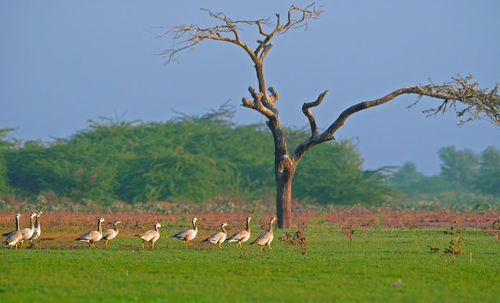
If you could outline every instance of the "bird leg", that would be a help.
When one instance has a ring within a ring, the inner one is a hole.
[[[106,240],[105,240],[105,245],[106,249],[108,245],[108,241]]]
[[[214,250],[215,246],[215,244],[214,244],[211,249]]]
[[[154,242],[151,242],[151,249],[154,250]]]
[[[223,249],[221,245],[221,243],[217,244],[219,245],[219,248]]]
[[[272,246],[271,248],[270,243],[268,243],[267,246],[268,246],[270,250],[272,250]]]
[[[144,249],[144,240],[142,243],[142,249]]]

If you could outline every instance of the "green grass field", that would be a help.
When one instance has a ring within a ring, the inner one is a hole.
[[[307,230],[308,249],[305,254],[277,238],[283,231],[276,232],[272,251],[266,250],[261,253],[258,248],[245,243],[242,250],[226,244],[224,250],[212,250],[200,244],[187,248],[179,241],[162,237],[157,243],[155,251],[135,251],[141,242],[136,239],[121,237],[111,241],[108,249],[87,250],[85,245],[68,244],[68,248],[54,249],[41,249],[0,250],[0,302],[239,302],[484,302],[498,302],[500,295],[500,242],[492,237],[474,230],[464,232],[463,252],[453,264],[451,257],[442,253],[454,236],[444,234],[442,229],[426,230],[360,230],[355,233],[351,244],[339,231],[318,228]],[[441,253],[431,253],[427,245],[441,248]],[[399,286],[391,286],[396,280],[402,280]]]

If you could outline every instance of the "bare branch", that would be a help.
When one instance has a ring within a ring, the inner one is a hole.
[[[278,100],[279,96],[279,95],[278,91],[273,88],[274,87],[269,87],[268,90],[271,95],[270,98],[272,99],[270,100],[273,104],[274,103]]]
[[[247,89],[254,100],[252,101],[247,98],[242,98],[242,105],[245,107],[251,108],[256,110],[265,116],[270,119],[274,117],[275,117],[274,110],[275,109],[269,108],[269,103],[262,92],[257,92],[257,90],[253,87],[251,86]]]
[[[329,90],[326,90],[318,96],[318,97],[315,101],[307,103],[304,103],[302,107],[302,111],[309,121],[311,129],[311,136],[317,136],[317,127],[314,116],[313,115],[310,110],[311,107],[315,107],[319,105],[320,105],[328,91]]]
[[[453,82],[446,83],[442,85],[431,84],[426,86],[407,86],[392,92],[381,98],[356,104],[344,110],[334,122],[322,133],[318,136],[311,136],[299,145],[295,150],[292,160],[296,164],[305,152],[312,147],[318,144],[334,139],[334,134],[345,122],[351,115],[362,110],[375,106],[380,105],[392,100],[402,94],[417,94],[419,98],[426,96],[444,100],[437,108],[424,111],[432,114],[443,113],[452,108],[459,117],[467,113],[471,116],[468,119],[460,122],[462,124],[473,119],[482,118],[483,115],[487,116],[496,125],[500,126],[500,97],[498,94],[498,85],[488,91],[487,89],[481,90],[477,89],[478,83],[469,83],[470,76],[463,78],[459,75],[452,78]],[[461,110],[457,110],[456,103],[458,102],[466,105],[465,109]],[[316,127],[311,125],[312,130]]]
[[[195,46],[202,41],[206,39],[229,42],[235,44],[245,49],[246,52],[251,56],[253,60],[257,60],[258,58],[246,44],[241,41],[238,32],[238,24],[244,24],[248,25],[257,24],[267,24],[267,21],[263,19],[253,20],[233,20],[222,13],[215,13],[207,9],[203,9],[201,10],[207,12],[209,16],[218,21],[218,25],[210,27],[202,27],[195,25],[180,25],[168,28],[168,30],[156,37],[160,38],[171,34],[173,43],[172,47],[159,54],[167,58],[167,63],[173,61],[175,55],[179,52]]]

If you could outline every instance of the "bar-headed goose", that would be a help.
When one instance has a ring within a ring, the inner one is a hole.
[[[247,241],[250,237],[251,233],[250,226],[251,217],[247,217],[246,220],[246,229],[235,233],[228,238],[227,237],[226,242],[237,242],[236,248],[237,247],[242,247],[242,243]]]
[[[192,220],[192,224],[193,228],[189,229],[179,232],[171,237],[172,238],[176,238],[182,240],[186,246],[191,246],[192,244],[193,243],[188,242],[192,240],[196,237],[198,230],[198,229],[196,225],[196,221],[198,220],[195,216]]]
[[[272,230],[273,224],[277,219],[278,218],[274,217],[270,219],[269,223],[269,227],[268,231],[262,233],[257,239],[250,243],[250,245],[251,245],[255,244],[260,245],[261,252],[266,244],[272,251],[272,247],[270,245],[273,239],[273,232]]]
[[[117,236],[119,231],[118,230],[117,225],[121,223],[119,220],[115,220],[113,223],[113,228],[111,229],[107,229],[103,230],[102,235],[101,241],[104,241],[105,245],[106,249],[108,245],[108,241],[113,239]]]
[[[101,240],[102,236],[102,230],[101,225],[104,220],[103,218],[98,218],[97,223],[97,231],[91,231],[87,233],[80,235],[79,237],[75,239],[77,241],[86,242],[89,244],[89,248],[90,250],[92,245],[93,246],[98,247],[96,243]]]
[[[19,219],[21,215],[18,212],[15,217],[16,225],[16,230],[13,232],[8,233],[7,232],[5,241],[2,243],[6,246],[9,246],[9,250],[10,249],[14,246],[15,246],[17,251],[17,249],[19,244],[22,239],[22,235],[20,227],[20,223]]]
[[[39,218],[43,213],[43,211],[38,211],[36,214],[36,219],[34,227],[34,231],[32,236],[30,240],[31,244],[30,248],[31,247],[34,245],[33,242],[35,240],[39,238],[41,234],[41,228]]]
[[[153,230],[149,230],[140,234],[136,234],[135,236],[141,239],[142,239],[142,249],[144,249],[145,242],[150,242],[151,244],[151,248],[153,251],[154,247],[154,243],[159,239],[160,235],[159,229],[162,225],[160,223],[156,223],[154,227],[156,228]]]
[[[221,224],[221,232],[217,232],[213,234],[207,238],[202,242],[207,243],[211,243],[213,244],[212,249],[214,249],[216,244],[222,249],[221,244],[222,243],[224,242],[227,236],[227,232],[225,228],[228,224],[224,222],[224,223]]]

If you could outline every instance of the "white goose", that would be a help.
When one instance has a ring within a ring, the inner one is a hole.
[[[213,244],[212,249],[214,249],[216,244],[222,249],[221,244],[222,243],[224,242],[227,236],[227,232],[225,228],[228,224],[224,222],[224,223],[221,224],[221,232],[217,232],[213,234],[207,238],[203,241],[201,242],[207,243],[211,243]]]
[[[86,242],[90,245],[88,247],[90,250],[92,245],[93,246],[98,247],[96,243],[101,240],[102,236],[102,230],[101,225],[104,220],[103,218],[98,218],[97,227],[97,231],[91,231],[87,233],[81,235],[77,238],[75,240],[77,241]]]
[[[160,223],[156,223],[154,227],[156,228],[153,230],[149,230],[140,234],[136,234],[135,236],[141,239],[142,239],[142,249],[144,249],[145,242],[150,242],[151,244],[151,248],[153,251],[154,247],[154,243],[159,239],[160,235],[159,228],[161,227]]]
[[[108,245],[108,241],[113,239],[117,236],[119,231],[118,230],[117,225],[121,223],[119,220],[115,220],[113,223],[113,228],[111,229],[107,229],[103,230],[102,235],[101,241],[104,241],[105,245],[106,249]]]
[[[30,248],[31,247],[34,245],[33,242],[35,240],[39,238],[41,234],[41,228],[39,220],[40,215],[44,214],[43,213],[43,211],[39,211],[36,215],[36,219],[34,227],[34,231],[32,236],[30,240],[31,244]]]
[[[33,218],[36,217],[36,212],[32,212],[30,216],[30,227],[28,228],[23,228],[21,229],[22,239],[20,242],[23,247],[24,245],[24,241],[26,240],[30,240],[32,237],[35,229],[34,226]],[[32,245],[32,242],[31,243]]]
[[[262,251],[266,245],[272,250],[272,248],[270,245],[273,239],[273,233],[272,228],[273,224],[277,219],[278,218],[274,217],[270,219],[269,223],[269,227],[268,231],[264,232],[255,240],[251,243],[249,244],[251,245],[255,244],[260,245],[260,250]]]
[[[176,238],[182,240],[186,246],[191,246],[192,244],[193,243],[188,242],[192,240],[196,237],[198,230],[198,229],[196,225],[196,221],[198,220],[195,216],[192,220],[192,224],[193,228],[189,229],[179,232],[171,237],[172,238]]]
[[[246,229],[235,233],[228,238],[227,237],[226,242],[237,242],[236,248],[238,245],[241,249],[242,247],[242,243],[247,241],[250,238],[251,234],[250,225],[251,217],[247,217],[246,220]]]
[[[6,239],[3,243],[5,246],[9,246],[9,250],[10,249],[14,246],[15,246],[17,251],[18,245],[22,239],[22,236],[20,228],[20,224],[19,219],[21,215],[17,213],[15,218],[16,224],[16,231],[12,232],[6,234],[7,238]]]

